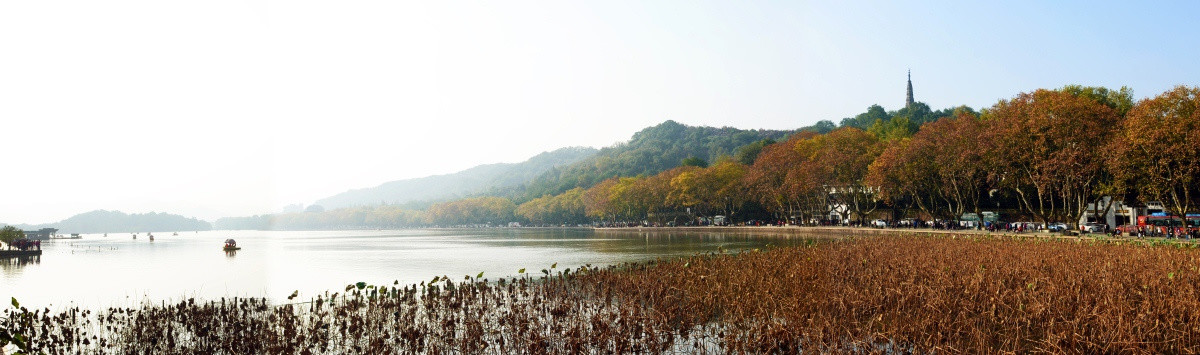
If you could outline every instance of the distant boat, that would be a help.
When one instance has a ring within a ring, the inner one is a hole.
[[[149,239],[150,241],[154,241],[154,237],[151,233],[151,235],[149,235]]]
[[[171,235],[174,236],[178,236],[178,234],[179,233],[175,232]]]
[[[225,251],[233,251],[240,250],[241,248],[237,246],[237,244],[235,240],[231,239],[227,239],[224,244],[223,249]]]

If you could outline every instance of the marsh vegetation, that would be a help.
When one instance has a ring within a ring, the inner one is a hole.
[[[877,351],[994,352],[1183,353],[1200,351],[1200,270],[1199,251],[1185,244],[1152,244],[1117,241],[1055,241],[982,236],[952,235],[814,240],[803,245],[762,250],[728,251],[650,262],[560,270],[553,267],[492,281],[481,275],[439,277],[414,285],[357,283],[295,303],[272,304],[263,299],[186,300],[131,308],[40,310],[17,308],[3,312],[3,329],[24,336],[32,350],[54,353],[91,352],[162,353],[451,353],[714,352]]]

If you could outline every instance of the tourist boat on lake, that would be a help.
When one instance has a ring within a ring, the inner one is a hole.
[[[237,246],[237,244],[235,240],[231,239],[227,239],[223,248],[224,251],[233,251],[240,250],[241,248]]]

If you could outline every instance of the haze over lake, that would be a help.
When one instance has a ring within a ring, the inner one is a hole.
[[[84,235],[84,239],[43,241],[44,254],[39,260],[7,259],[0,263],[0,299],[16,298],[29,307],[57,307],[72,303],[88,307],[132,306],[145,302],[158,303],[192,297],[215,300],[224,297],[265,297],[279,303],[297,289],[303,301],[322,292],[340,292],[348,284],[362,281],[374,284],[416,284],[444,274],[454,280],[484,272],[484,278],[513,277],[521,267],[533,276],[557,262],[558,270],[589,264],[606,265],[719,251],[762,248],[768,245],[788,245],[793,239],[763,235],[755,236],[727,233],[598,233],[588,230],[491,229],[485,230],[290,231],[224,231],[157,233],[153,242],[142,232],[135,240],[130,233]],[[225,238],[234,238],[243,249],[229,256],[220,249]]]

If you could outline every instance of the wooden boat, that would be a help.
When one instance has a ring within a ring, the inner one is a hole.
[[[224,251],[233,251],[240,250],[241,248],[237,246],[236,241],[232,239],[227,239],[223,248]]]

